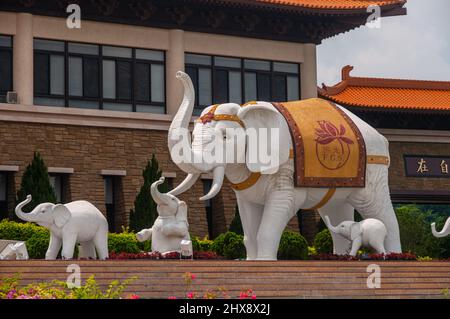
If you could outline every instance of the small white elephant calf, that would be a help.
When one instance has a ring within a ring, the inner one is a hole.
[[[382,254],[386,253],[384,242],[387,234],[387,230],[384,224],[380,220],[374,219],[365,219],[360,222],[350,221],[345,221],[336,226],[332,225],[328,216],[324,216],[324,221],[331,232],[338,234],[351,241],[351,250],[349,254],[355,257],[361,246],[374,248],[378,253]]]
[[[158,191],[157,187],[164,182],[164,177],[162,177],[151,185],[151,195],[157,205],[158,217],[151,228],[142,230],[136,234],[137,240],[141,242],[152,239],[151,250],[164,253],[172,251],[180,251],[181,247],[181,242],[183,239],[190,240],[187,218],[187,206],[185,202],[180,200],[175,196],[168,193],[163,194]]]
[[[100,259],[108,259],[108,222],[104,215],[92,204],[83,200],[76,201],[65,204],[41,203],[34,208],[32,212],[28,213],[23,213],[22,208],[32,200],[31,194],[24,201],[18,204],[15,210],[16,215],[21,219],[28,222],[34,222],[50,230],[51,235],[48,249],[45,258],[49,260],[56,259],[62,245],[62,250],[61,255],[63,259],[72,259],[76,243],[80,243],[80,252],[79,257],[84,258],[96,258],[97,253]]]

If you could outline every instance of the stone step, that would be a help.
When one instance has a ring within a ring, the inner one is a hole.
[[[0,278],[11,277],[19,272],[22,284],[37,282],[67,279],[66,267],[71,264],[77,264],[81,267],[82,279],[86,280],[89,276],[94,275],[99,285],[105,289],[112,280],[123,280],[135,276],[139,277],[127,286],[125,294],[135,293],[144,298],[166,298],[173,295],[183,297],[188,289],[201,293],[221,287],[227,291],[230,296],[237,297],[242,290],[252,289],[259,298],[444,298],[444,289],[450,288],[450,262],[372,261],[280,261],[276,262],[248,261],[202,261],[158,260],[62,261],[29,260],[31,261],[0,261]],[[366,267],[371,264],[378,264],[381,268],[381,289],[368,289],[366,283],[368,275]],[[197,276],[192,285],[186,288],[183,277],[184,272],[191,272]]]

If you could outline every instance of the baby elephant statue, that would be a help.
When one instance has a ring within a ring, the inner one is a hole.
[[[340,235],[351,241],[351,250],[349,254],[355,257],[361,246],[367,247],[371,247],[379,253],[384,254],[386,253],[384,243],[387,234],[387,230],[384,224],[380,221],[376,219],[366,219],[359,222],[349,221],[345,221],[336,226],[332,225],[328,216],[324,216],[324,221],[330,231]]]
[[[432,223],[431,226],[432,232],[435,237],[440,238],[450,235],[450,216],[446,221],[443,228],[440,232],[437,232],[435,223]]]
[[[106,219],[102,213],[93,205],[86,201],[82,200],[64,204],[42,203],[38,205],[29,213],[24,213],[21,209],[32,200],[32,196],[28,194],[27,198],[16,206],[15,211],[16,215],[21,219],[28,222],[34,222],[50,230],[51,235],[48,249],[46,253],[45,259],[49,260],[56,259],[62,245],[62,251],[61,255],[63,259],[72,259],[76,243],[80,243],[80,258],[96,258],[96,249],[99,259],[103,260],[108,258],[108,224]]]
[[[162,177],[151,185],[151,195],[157,205],[158,216],[151,229],[145,229],[137,233],[136,236],[138,241],[143,242],[152,239],[151,247],[152,251],[157,251],[161,253],[164,253],[172,251],[180,251],[181,247],[180,244],[183,239],[190,240],[187,218],[187,206],[185,202],[180,200],[175,196],[168,193],[163,194],[158,191],[157,187],[164,182],[164,177]]]

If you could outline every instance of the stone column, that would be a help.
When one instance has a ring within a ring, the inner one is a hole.
[[[304,99],[317,97],[317,64],[316,49],[316,45],[308,43],[303,45],[304,49],[304,61],[301,65],[301,98]]]
[[[26,13],[18,13],[16,20],[16,33],[13,42],[13,88],[18,94],[18,99],[20,104],[29,105],[33,105],[33,15]]]
[[[166,81],[167,89],[166,88],[167,95],[166,102],[167,114],[175,115],[183,97],[183,87],[180,81],[176,80],[176,71],[185,71],[184,46],[184,30],[170,30],[169,34],[170,40],[169,39],[170,46],[166,56]]]

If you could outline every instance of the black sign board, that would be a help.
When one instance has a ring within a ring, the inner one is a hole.
[[[450,178],[450,156],[440,156],[418,155],[404,155],[404,159],[405,165],[406,176],[411,177],[433,177]]]

